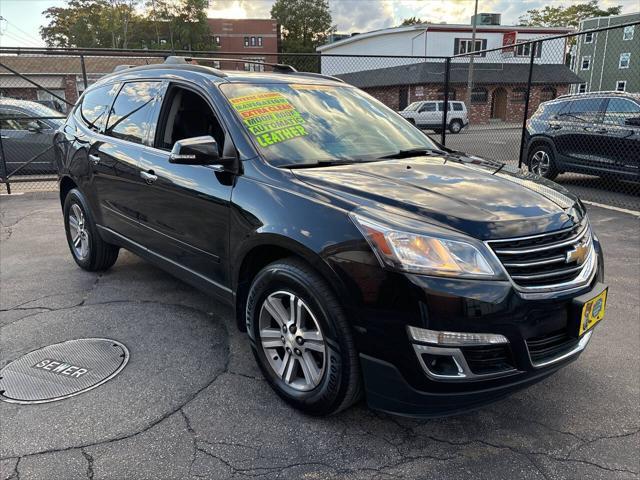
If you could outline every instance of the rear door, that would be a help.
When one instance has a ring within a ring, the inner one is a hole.
[[[629,119],[640,119],[640,105],[634,101],[624,98],[609,98],[603,120],[603,126],[607,131],[603,138],[603,160],[606,161],[605,169],[625,174],[638,175],[640,162],[640,126]]]
[[[602,122],[603,106],[606,100],[600,96],[593,98],[582,98],[568,101],[559,113],[549,122],[550,134],[554,139],[557,151],[561,158],[561,163],[567,165],[569,169],[588,170],[602,163],[602,150],[601,145],[603,132]]]
[[[161,94],[165,84],[160,81],[136,81],[113,85],[99,93],[102,97],[88,103],[96,104],[97,114],[107,118],[102,131],[95,135],[89,148],[88,154],[93,183],[101,212],[103,225],[130,239],[140,243],[144,240],[143,231],[140,226],[141,216],[140,196],[146,185],[141,176],[141,159],[146,148],[144,142],[147,137],[153,112],[161,98]],[[92,108],[84,103],[80,105],[83,111]],[[108,105],[106,110],[102,111],[103,105]],[[114,97],[113,105],[108,100]]]

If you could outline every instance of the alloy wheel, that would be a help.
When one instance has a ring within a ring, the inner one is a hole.
[[[82,260],[88,257],[90,249],[89,232],[88,232],[84,214],[81,208],[77,203],[73,203],[70,208],[68,220],[70,236],[74,253],[78,259]]]
[[[323,335],[318,322],[310,309],[303,300],[293,293],[285,291],[278,291],[269,295],[262,304],[259,315],[259,332],[261,345],[270,366],[278,377],[282,379],[289,387],[299,391],[308,391],[318,386],[323,376],[326,362],[326,347]]]
[[[531,170],[534,173],[541,176],[545,176],[549,173],[551,161],[549,154],[543,150],[539,150],[532,155],[530,164]]]

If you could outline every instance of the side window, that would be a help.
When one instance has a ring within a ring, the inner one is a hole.
[[[637,104],[629,100],[620,98],[614,98],[609,100],[607,108],[604,117],[604,123],[618,125],[625,125],[626,120],[633,117],[640,117],[640,106]]]
[[[601,112],[602,98],[589,98],[585,99],[581,99],[569,102],[569,109],[563,109],[561,113],[565,120],[574,121],[581,121],[594,123],[598,121],[599,116]]]
[[[434,102],[427,102],[420,108],[420,112],[435,112],[436,110],[436,103]]]
[[[456,111],[463,111],[463,104],[458,102],[454,102],[453,105],[453,110]]]
[[[38,114],[28,115],[20,111],[14,110],[0,109],[0,128],[4,130],[11,130],[24,131],[29,130],[31,125],[35,126],[36,125],[41,129],[45,129],[49,128],[43,121],[34,119],[30,120],[25,119],[29,116],[35,116]]]
[[[114,103],[109,116],[105,134],[121,139],[137,143],[142,143],[149,126],[153,110],[158,99],[162,83],[157,81],[153,82],[128,82],[123,85]]]
[[[176,86],[171,86],[165,98],[156,132],[154,147],[170,151],[176,141],[183,139],[209,135],[213,137],[218,144],[219,152],[222,153],[225,134],[216,116],[205,99],[198,94],[190,90]]]
[[[553,118],[558,115],[562,111],[569,111],[565,107],[567,106],[566,102],[555,102],[553,103],[545,104],[541,105],[540,118],[545,119],[549,119]]]
[[[80,121],[90,128],[96,131],[100,131],[105,122],[108,115],[108,110],[111,105],[119,87],[118,83],[113,85],[107,85],[96,88],[89,91],[85,94],[82,101],[76,110],[75,115]]]

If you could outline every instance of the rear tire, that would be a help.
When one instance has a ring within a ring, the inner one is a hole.
[[[82,268],[89,271],[100,271],[107,270],[116,262],[120,248],[104,241],[100,236],[90,209],[84,196],[79,190],[74,188],[65,197],[63,209],[64,221],[67,240],[70,250],[75,262]]]
[[[357,401],[361,395],[361,380],[358,356],[348,322],[337,298],[326,281],[309,266],[299,259],[289,258],[272,263],[259,272],[250,287],[245,315],[255,357],[267,381],[279,396],[296,408],[308,414],[319,416],[334,414],[348,407]]]
[[[530,172],[551,180],[555,179],[559,173],[556,165],[553,151],[549,146],[542,144],[537,144],[530,151],[527,163]]]

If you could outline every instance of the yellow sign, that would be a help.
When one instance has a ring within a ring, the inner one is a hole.
[[[233,107],[240,115],[245,125],[261,146],[265,147],[291,139],[304,136],[308,134],[304,126],[305,122],[301,115],[289,101],[281,94],[277,92],[270,92],[231,98],[230,101]]]
[[[584,304],[581,315],[579,332],[579,336],[590,329],[604,317],[607,295],[607,291],[606,289],[595,297]]]

